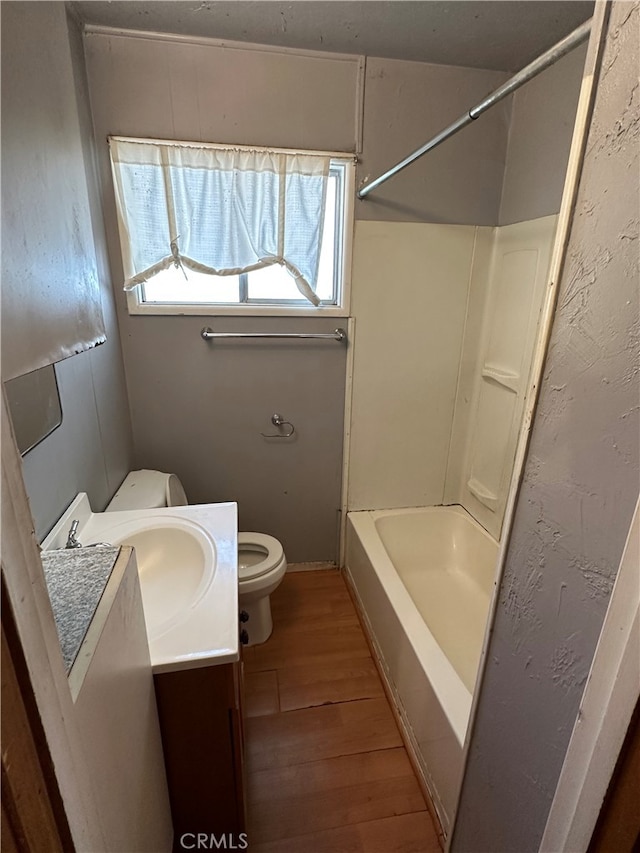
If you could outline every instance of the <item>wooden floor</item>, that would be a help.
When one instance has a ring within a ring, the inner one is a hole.
[[[433,853],[440,850],[437,835],[409,761],[352,602],[340,573],[336,571],[288,573],[272,598],[274,631],[267,643],[245,649],[246,754],[249,850],[253,853]]]

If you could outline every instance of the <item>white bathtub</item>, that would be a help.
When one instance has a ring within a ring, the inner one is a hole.
[[[348,513],[346,565],[345,570],[354,590],[395,699],[407,734],[440,818],[445,834],[449,831],[457,797],[462,768],[463,746],[494,581],[498,544],[461,506],[354,512]]]

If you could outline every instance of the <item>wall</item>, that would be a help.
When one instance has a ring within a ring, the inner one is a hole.
[[[541,217],[559,210],[585,54],[582,47],[546,71],[479,120],[419,160],[356,205],[352,309],[356,324],[348,509],[360,509],[464,502],[465,458],[472,451],[474,386],[483,344],[482,331],[489,293],[492,246],[499,235],[490,226]],[[364,145],[358,169],[359,185],[385,171],[464,112],[510,75],[417,63],[367,58],[364,105]],[[469,245],[470,228],[438,230],[437,226],[406,227],[408,223],[468,223],[478,226]],[[492,533],[499,535],[502,514],[485,511]],[[480,502],[470,499],[482,515]]]
[[[486,335],[487,312],[491,290],[491,269],[495,245],[497,228],[481,227],[476,229],[476,236],[470,273],[467,303],[465,309],[464,327],[458,369],[454,410],[451,426],[450,441],[447,451],[447,464],[443,494],[443,504],[462,504],[462,492],[465,481],[466,458],[473,431],[472,410],[480,375],[482,353]]]
[[[499,539],[528,381],[530,360],[555,230],[555,216],[560,206],[587,46],[581,46],[514,93],[499,216],[500,228],[485,229],[475,249],[445,486],[444,503],[460,503],[493,535]],[[500,343],[500,366],[506,369],[504,345],[511,336],[512,357],[522,347],[523,360],[516,371],[518,384],[505,392],[493,378],[481,375],[490,347]],[[479,480],[473,472],[474,464],[482,470],[481,481],[494,480],[494,486],[484,490],[495,494],[496,499],[479,497],[468,489],[468,480]],[[517,342],[511,332],[528,299],[534,296],[527,334],[521,333]],[[510,292],[515,292],[523,287],[522,295],[514,298],[509,322],[499,312]],[[535,270],[531,264],[533,251],[539,256]],[[503,287],[503,298],[496,302],[498,288]],[[500,411],[501,404],[509,409],[512,402],[513,412]]]
[[[348,507],[352,510],[442,503],[445,471],[476,228],[472,224],[497,222],[510,106],[506,102],[480,122],[417,162],[361,201],[356,201],[351,315],[355,317],[356,344],[353,370]],[[367,57],[366,63],[362,153],[358,166],[358,185],[377,176],[430,138],[508,76],[503,73]]]
[[[476,229],[470,226],[359,221],[356,230],[353,265],[354,285],[352,312],[356,318],[348,500],[349,510],[442,504],[444,482]]]
[[[198,414],[182,420],[207,422],[211,429],[184,457],[174,449],[183,442],[181,430],[159,428],[162,417],[150,423],[141,402],[153,385],[153,365],[142,355],[162,349],[161,321],[154,318],[128,318],[116,284],[128,372],[138,383],[130,391],[138,458],[132,459],[128,412],[100,205],[94,181],[92,137],[87,115],[84,73],[77,28],[66,33],[60,7],[49,4],[11,4],[8,11],[29,30],[29,38],[47,40],[33,55],[54,55],[62,71],[54,76],[36,62],[29,65],[35,91],[48,92],[47,102],[66,104],[67,150],[76,150],[77,182],[87,203],[80,221],[89,255],[95,281],[100,287],[108,344],[56,365],[63,402],[63,426],[24,459],[24,470],[38,533],[43,536],[78,490],[87,490],[95,508],[101,510],[132,465],[169,467],[178,462],[192,500],[210,500],[236,493],[242,501],[242,524],[284,536],[297,559],[321,559],[335,553],[335,515],[338,509],[343,395],[332,345],[308,351],[309,369],[319,393],[312,407],[298,381],[276,379],[292,376],[290,350],[275,346],[261,353],[261,368],[270,378],[258,400],[245,356],[227,358],[224,380],[211,383],[204,373],[191,401]],[[386,169],[505,78],[503,73],[368,58],[362,98],[362,59],[263,51],[90,35],[87,39],[93,102],[100,141],[107,132],[355,150],[363,143],[359,178]],[[510,108],[505,103],[356,206],[356,218],[369,221],[496,222]],[[298,437],[290,455],[268,447],[270,462],[257,448],[238,444],[271,414],[278,398],[292,411],[293,401],[307,401],[296,407]],[[441,434],[444,422],[433,420],[433,412],[447,411],[452,389],[439,382],[437,404],[432,397],[427,420],[415,420],[410,451],[417,458],[426,458],[421,431],[430,436],[429,452],[440,452],[442,442],[430,443],[434,433]],[[421,465],[413,467],[406,492],[392,498],[403,506],[439,493],[439,480],[418,483]],[[370,265],[362,276],[357,268],[353,283],[355,319],[369,292],[387,284],[373,280],[381,267]],[[368,441],[390,445],[382,399],[370,410]],[[175,362],[174,379],[162,386],[166,401],[182,400],[179,378],[189,372],[190,364],[181,358]],[[187,353],[203,324],[195,318],[183,325],[174,352]],[[223,399],[229,388],[236,389],[233,421],[218,421],[218,406],[204,401]],[[406,399],[411,397],[415,373],[395,362],[396,389]],[[364,389],[375,384],[376,363],[360,357],[355,379]],[[112,265],[117,283],[120,269],[112,210],[107,206]],[[354,458],[369,467],[370,450],[355,434]],[[421,278],[412,274],[402,283],[405,295],[422,290]],[[270,484],[288,471],[278,502],[271,503]],[[355,253],[361,257],[368,239],[366,225],[357,229]],[[103,184],[110,185],[104,146],[99,143]],[[5,300],[4,323],[9,330],[17,313]],[[304,547],[310,527],[320,536],[311,550]],[[385,323],[385,316],[370,314],[370,332]],[[28,321],[51,322],[51,316],[39,309]],[[292,494],[302,499],[300,514],[291,514]],[[7,15],[4,30],[10,47],[22,41],[11,37]],[[401,244],[408,246],[412,236],[396,230]],[[319,469],[327,475],[311,480],[306,472]],[[370,488],[379,493],[380,475],[375,475]],[[456,341],[460,328],[451,326],[451,341]],[[220,319],[218,328],[232,327],[232,322]],[[215,85],[220,76],[235,85]],[[273,328],[276,321],[268,319],[260,328]],[[65,308],[82,300],[64,298]],[[57,205],[48,222],[60,219]],[[323,506],[323,521],[318,525],[318,507]],[[353,422],[363,423],[356,406]],[[37,84],[46,75],[48,90]],[[34,336],[21,335],[20,346]]]
[[[514,93],[498,225],[503,225],[540,218],[559,212],[587,48],[586,44],[580,46]]]
[[[56,365],[63,413],[62,425],[23,458],[23,471],[39,539],[45,535],[78,491],[88,491],[94,509],[102,510],[130,467],[131,435],[118,330],[115,317],[93,153],[93,146],[80,34],[74,22],[67,20],[63,3],[15,3],[3,8],[3,37],[9,45],[20,45],[20,54],[28,56],[28,67],[24,68],[14,52],[3,52],[3,82],[23,91],[25,77],[32,90],[40,91],[42,100],[31,101],[32,120],[41,122],[35,142],[28,134],[19,140],[26,154],[4,144],[4,140],[23,127],[13,114],[5,118],[3,97],[3,170],[6,177],[25,159],[42,159],[47,171],[46,182],[37,168],[20,172],[21,198],[11,213],[17,220],[27,221],[32,212],[28,199],[37,194],[40,234],[53,241],[72,230],[82,238],[73,244],[73,265],[61,254],[49,254],[40,243],[29,260],[21,256],[22,248],[4,232],[4,258],[9,267],[20,259],[36,275],[46,260],[46,288],[53,284],[65,314],[84,311],[85,286],[98,292],[108,341],[96,348],[63,360]],[[68,340],[68,327],[45,299],[28,309],[3,298],[3,341],[3,365],[14,344],[11,330],[20,332],[22,342],[31,347],[41,324],[49,325],[54,335]],[[64,157],[60,150],[58,137],[64,125]],[[73,182],[65,182],[64,174],[73,166]],[[65,192],[75,199],[70,209],[64,202]],[[55,117],[48,114],[49,106],[55,107]],[[58,248],[69,249],[68,240]],[[30,112],[21,104],[22,115]],[[28,334],[22,324],[29,322]]]
[[[117,282],[122,277],[106,145],[101,146],[101,164],[107,224],[132,415],[137,466],[172,468],[181,476],[191,501],[239,499],[241,528],[253,528],[279,536],[291,561],[336,559],[343,431],[345,349],[331,343],[287,345],[203,344],[198,335],[203,325],[211,323],[217,329],[273,330],[332,329],[345,321],[300,319],[172,318],[129,316]],[[505,78],[505,74],[382,60],[368,60],[363,100],[363,59],[206,42],[198,43],[90,32],[85,39],[96,138],[103,140],[111,134],[357,151],[363,134],[363,169],[384,168],[418,136],[418,143],[468,103]],[[497,219],[502,169],[506,147],[506,107],[500,109],[473,135],[437,159],[435,174],[461,160],[472,165],[455,182],[455,194],[414,194],[415,175],[431,181],[435,168],[419,166],[412,180],[393,190],[390,199],[401,207],[358,202],[356,217],[471,222],[475,217]],[[385,322],[370,294],[387,289],[389,280],[380,265],[356,266],[352,281],[354,314],[358,328],[360,309],[369,314],[363,324],[378,339],[377,324]],[[439,419],[440,398],[449,408],[455,392],[455,367],[441,380],[433,372],[428,391],[438,390],[438,403],[429,407],[431,420],[438,411],[438,422],[426,426],[439,437],[431,452],[439,452],[448,423]],[[467,285],[464,277],[429,320],[438,325],[453,301],[447,351],[454,353],[462,315],[456,300]],[[266,442],[260,435],[276,410],[294,422],[297,436],[290,442]],[[384,239],[394,253],[419,252],[422,236],[397,224]],[[401,315],[423,284],[414,267],[405,271],[403,286],[407,303],[396,304]],[[413,376],[396,360],[396,381],[405,399],[413,395]],[[356,229],[354,252],[361,257],[371,243],[367,222]],[[375,365],[359,356],[357,370],[366,387],[376,381]],[[423,448],[422,420],[416,420],[411,448],[419,453]],[[384,422],[374,415],[368,426],[390,445]],[[376,121],[381,109],[397,111],[383,130]],[[416,109],[425,90],[430,95],[430,110]],[[406,342],[415,341],[415,332],[405,328]],[[487,169],[491,170],[491,195],[487,196]],[[435,491],[422,483],[419,493]],[[368,448],[360,454],[366,468]],[[353,423],[364,423],[357,411]],[[358,434],[352,447],[358,453]]]
[[[357,342],[354,364],[349,507],[360,508],[441,503],[468,294],[473,229],[464,223],[494,225],[498,222],[511,106],[507,101],[356,205],[351,313],[355,318]],[[136,450],[136,465],[176,469],[194,502],[238,497],[242,524],[281,537],[291,560],[335,559],[340,485],[345,352],[330,345],[293,348],[272,343],[261,349],[258,365],[254,349],[240,344],[204,347],[198,336],[204,318],[130,317],[116,283]],[[442,128],[509,76],[505,73],[369,58],[340,57],[207,42],[193,43],[96,31],[85,36],[96,137],[103,140],[109,133],[359,151],[358,181],[383,171]],[[101,163],[114,282],[122,277],[106,146],[101,146]],[[266,444],[259,434],[273,412],[284,409],[297,426],[296,441]],[[309,326],[309,320],[240,321],[216,317],[215,328],[296,329]],[[440,223],[459,223],[459,229],[438,230]]]
[[[412,221],[455,224],[492,225],[497,223],[505,159],[511,105],[507,98],[476,122],[395,176],[364,199],[356,202],[356,217],[360,219],[390,221]],[[510,75],[500,72],[367,57],[365,86],[362,154],[358,169],[358,184],[377,177],[426,142],[507,79]]]
[[[67,36],[64,6],[44,3],[12,3],[3,7],[2,38],[2,215],[4,251],[2,258],[3,355],[2,376],[7,380],[94,346],[105,339],[92,237],[72,65]]]
[[[491,229],[478,229],[484,232],[474,254],[470,290],[444,491],[444,503],[460,504],[499,541],[512,474],[517,442],[521,426],[533,356],[536,346],[539,318],[548,279],[549,263],[556,228],[557,216],[550,216]]]
[[[200,336],[200,328],[212,318],[182,317],[133,318],[127,345],[129,386],[137,390],[131,399],[132,416],[139,442],[136,455],[136,465],[179,472],[190,502],[238,501],[240,530],[256,530],[276,536],[283,542],[288,561],[333,561],[336,557],[341,469],[341,449],[344,396],[345,346],[331,341],[232,341],[205,343]],[[332,331],[340,320],[298,320],[295,326],[285,319],[236,318],[223,323],[215,318],[215,329],[251,331]],[[264,439],[261,434],[277,432],[269,420],[276,411],[294,424],[297,433],[290,439]]]
[[[336,560],[340,497],[346,347],[329,341],[202,342],[199,331],[207,324],[218,330],[290,331],[329,331],[346,323],[338,318],[265,318],[129,316],[119,283],[123,280],[106,140],[108,134],[352,151],[356,148],[361,63],[357,57],[294,53],[149,38],[90,33],[86,37],[86,51],[96,136],[99,140],[111,265],[122,334],[134,436],[136,466],[175,471],[182,479],[190,502],[238,500],[241,529],[254,529],[280,538],[290,562]],[[277,411],[296,426],[292,440],[266,440],[259,433],[272,433],[271,416]]]
[[[638,196],[640,112],[637,78],[639,4],[618,2],[613,5],[555,321],[489,649],[452,847],[452,851],[537,851],[570,737],[638,495],[638,415],[640,408],[637,359],[639,330],[638,279]]]

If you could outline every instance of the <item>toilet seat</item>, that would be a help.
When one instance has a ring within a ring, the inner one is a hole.
[[[278,568],[284,558],[284,552],[281,543],[273,537],[265,534],[254,532],[238,532],[238,578],[240,582],[253,580]]]

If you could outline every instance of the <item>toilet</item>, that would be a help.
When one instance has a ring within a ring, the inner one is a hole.
[[[253,532],[238,532],[238,566],[240,619],[245,623],[243,627],[243,640],[248,646],[265,642],[271,634],[273,626],[270,603],[270,596],[280,583],[286,571],[287,563],[282,544],[275,538],[265,534]],[[107,507],[105,511],[124,511],[138,509],[188,505],[184,488],[176,475],[152,470],[140,470],[129,473]]]

